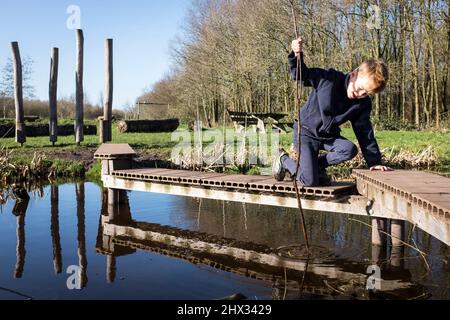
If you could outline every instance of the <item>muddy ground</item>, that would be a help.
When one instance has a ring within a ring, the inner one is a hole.
[[[68,161],[78,161],[83,163],[86,172],[90,170],[95,163],[94,154],[98,147],[88,147],[84,148],[80,148],[75,150],[72,149],[53,151],[48,152],[47,150],[41,152],[46,155],[46,158],[50,160],[57,159]],[[154,152],[143,150],[136,149],[137,154],[136,161],[151,167],[155,162],[160,163],[169,158],[169,154],[166,152]],[[14,155],[27,156],[32,157],[35,151],[36,150],[20,150],[13,153]]]

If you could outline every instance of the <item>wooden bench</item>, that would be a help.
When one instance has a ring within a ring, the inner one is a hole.
[[[35,122],[41,119],[39,118],[41,117],[34,115],[25,115],[24,118],[25,121],[30,122]]]

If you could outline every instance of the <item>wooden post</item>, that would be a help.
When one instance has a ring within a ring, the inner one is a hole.
[[[404,237],[405,231],[404,233],[405,225],[405,221],[393,219],[391,221],[391,238],[392,246],[395,247],[403,246],[404,244]]]
[[[107,262],[106,279],[108,283],[112,283],[115,281],[116,275],[116,257],[112,255],[108,255],[107,258]]]
[[[372,245],[371,248],[371,262],[372,264],[381,266],[381,265],[385,260],[386,258],[387,248],[379,245]]]
[[[84,114],[84,103],[83,80],[83,64],[84,60],[83,56],[84,48],[84,38],[82,29],[77,29],[76,32],[77,57],[76,72],[76,106],[75,129],[75,136],[77,145],[80,145],[81,142],[84,141],[84,136],[83,132],[84,126],[83,120]]]
[[[86,250],[85,227],[85,188],[84,183],[77,183],[76,186],[77,215],[77,230],[79,266],[80,268],[79,276],[79,280],[80,288],[85,288],[88,280],[87,275],[87,259]]]
[[[109,221],[111,221],[115,220],[116,216],[115,212],[116,210],[115,209],[118,204],[118,193],[116,189],[108,189],[108,217]]]
[[[14,273],[14,278],[22,278],[24,268],[25,264],[25,257],[26,253],[25,246],[25,217],[29,202],[29,198],[25,198],[23,199],[17,199],[14,207],[12,211],[17,218],[17,229],[16,233],[17,237],[16,256],[16,263]]]
[[[59,230],[59,190],[58,186],[53,186],[52,184],[51,189],[51,233],[53,248],[53,256],[54,270],[56,274],[60,274],[62,271],[62,263],[61,244]]]
[[[16,142],[22,145],[26,142],[26,137],[24,116],[23,101],[23,94],[22,71],[22,65],[18,43],[19,42],[12,42],[11,47],[13,56],[14,72],[14,91],[15,103],[16,125],[16,131],[15,136]]]
[[[104,107],[104,113],[102,131],[101,137],[102,137],[101,143],[112,141],[112,115],[113,93],[113,39],[107,39],[105,43],[105,91],[104,98],[105,96]]]
[[[390,260],[390,265],[393,267],[404,269],[404,246],[394,246],[396,247],[392,247],[391,251]]]
[[[385,231],[386,233],[387,227],[387,220],[384,218],[372,218],[372,245],[386,246],[387,242],[387,237]]]
[[[52,143],[53,147],[57,141],[57,90],[58,70],[59,56],[59,52],[58,48],[52,48],[51,59],[50,75],[49,88],[49,127],[50,141]]]
[[[100,116],[96,119],[98,120],[98,125],[99,141],[101,142],[105,141],[104,138],[104,126],[105,122],[104,120],[104,116]]]

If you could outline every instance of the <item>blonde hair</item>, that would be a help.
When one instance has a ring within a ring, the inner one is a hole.
[[[383,60],[379,59],[369,59],[364,61],[362,65],[357,69],[365,75],[369,76],[375,84],[376,88],[373,93],[378,93],[384,90],[389,78],[389,74],[387,66]]]

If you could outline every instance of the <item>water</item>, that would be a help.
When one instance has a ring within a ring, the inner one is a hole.
[[[289,245],[303,243],[297,210],[209,200],[203,200],[150,193],[128,192],[125,203],[116,208],[107,207],[107,194],[98,185],[87,182],[47,186],[32,193],[29,202],[18,203],[10,197],[0,209],[0,299],[219,299],[239,293],[250,299],[450,299],[449,247],[417,229],[407,226],[408,241],[427,253],[428,270],[422,256],[413,249],[379,251],[370,245],[370,230],[366,225],[350,219],[358,219],[367,223],[367,219],[340,214],[318,213],[307,213],[306,218],[309,235],[314,246],[315,257],[306,264],[295,257],[297,249]],[[368,280],[367,267],[376,264],[380,266],[382,290],[370,291],[366,290]],[[114,221],[108,220],[108,212],[115,211],[118,215]]]

